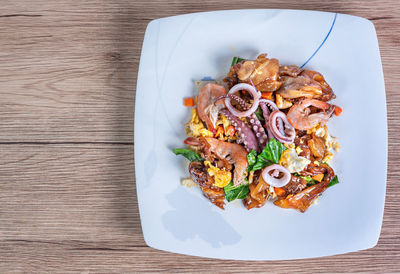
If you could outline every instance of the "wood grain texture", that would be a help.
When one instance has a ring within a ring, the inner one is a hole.
[[[400,6],[396,0],[378,1],[246,1],[193,1],[185,0],[165,1],[161,0],[143,1],[2,1],[0,8],[0,252],[0,272],[149,272],[154,271],[177,272],[272,272],[276,273],[345,272],[400,272],[400,166],[399,116],[400,102]],[[386,85],[389,134],[389,162],[385,213],[381,237],[377,246],[373,249],[325,258],[296,261],[256,262],[206,259],[163,252],[146,247],[142,235],[136,197],[133,152],[133,128],[136,79],[141,47],[146,26],[151,19],[193,12],[243,8],[279,8],[320,10],[351,14],[368,18],[374,22],[379,40]]]

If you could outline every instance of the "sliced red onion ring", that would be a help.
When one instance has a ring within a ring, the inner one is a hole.
[[[271,186],[276,187],[282,187],[289,183],[291,178],[291,174],[290,173],[286,168],[282,166],[277,164],[273,164],[264,168],[262,172],[262,177],[266,183],[267,183]],[[283,173],[283,177],[279,178],[278,177],[280,173]],[[272,171],[272,174],[269,173]]]
[[[273,101],[266,99],[263,98],[259,100],[260,105],[265,104],[268,108],[268,110],[274,111],[279,110],[279,109],[276,104]]]
[[[271,113],[269,121],[269,126],[272,132],[272,133],[277,140],[283,143],[289,143],[287,144],[293,143],[295,136],[295,131],[294,127],[290,124],[286,116],[283,112],[279,111],[275,111]],[[278,128],[277,123],[278,122],[280,128]],[[279,120],[281,120],[282,124],[281,124]]]
[[[269,125],[269,123],[271,112],[272,112],[279,109],[273,101],[266,99],[263,98],[259,100],[259,104],[262,110],[264,119],[265,119],[265,126],[267,133],[268,139],[269,139],[274,136],[273,135]]]
[[[251,107],[248,110],[244,111],[240,111],[235,108],[231,103],[231,99],[229,98],[225,98],[225,104],[226,106],[232,114],[238,117],[246,117],[250,115],[256,111],[259,104],[259,100],[261,96],[261,95],[255,88],[248,84],[244,83],[240,83],[232,87],[228,93],[233,94],[240,90],[245,90],[251,94],[253,98],[253,103]]]
[[[252,86],[257,90],[257,89],[254,84],[251,78],[249,79]]]
[[[279,109],[276,104],[273,101],[266,99],[263,98],[259,100],[259,103],[263,111],[266,122],[269,121],[269,118],[272,112],[275,111],[279,111]],[[283,133],[283,124],[282,120],[279,119],[278,122],[280,130],[281,128],[282,135]]]

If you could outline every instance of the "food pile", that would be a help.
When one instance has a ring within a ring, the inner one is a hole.
[[[235,57],[228,73],[222,83],[211,81],[197,83],[199,87],[199,94],[194,98],[184,98],[184,105],[192,108],[190,121],[185,124],[187,137],[184,141],[188,148],[174,149],[175,154],[184,156],[190,161],[189,172],[191,178],[183,181],[186,186],[198,185],[205,196],[214,204],[224,210],[225,201],[231,202],[236,199],[242,199],[246,208],[262,207],[268,201],[272,201],[277,207],[290,208],[305,212],[328,187],[338,183],[338,179],[329,163],[333,157],[333,152],[340,150],[336,139],[330,135],[326,124],[333,115],[339,116],[343,109],[328,102],[336,97],[333,91],[322,75],[318,72],[304,69],[294,65],[282,66],[277,59],[269,59],[264,53],[255,60],[246,60]]]

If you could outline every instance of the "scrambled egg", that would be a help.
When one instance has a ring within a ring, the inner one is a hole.
[[[229,126],[231,126],[231,122],[223,115],[221,114],[217,120],[216,122],[216,126],[222,126],[224,130],[223,134],[221,134],[216,138],[223,141],[227,141],[228,140],[233,141],[237,139],[238,138],[236,130],[233,136],[230,136],[226,134],[227,131]]]
[[[189,122],[185,124],[186,128],[186,132],[188,136],[197,137],[213,137],[213,133],[205,128],[202,122],[198,116],[197,113],[196,108],[192,108],[192,112],[191,119]]]
[[[326,163],[329,163],[333,158],[333,153],[332,153],[328,151],[325,153],[325,155],[322,161]]]
[[[202,122],[198,116],[196,108],[192,108],[192,112],[191,119],[188,123],[185,124],[186,128],[186,132],[188,136],[197,137],[215,137],[212,132],[207,129]],[[218,118],[215,123],[216,128],[218,129],[218,126],[222,126],[224,130],[224,134],[219,134],[216,138],[223,141],[232,140],[236,140],[237,138],[237,133],[235,132],[234,136],[229,136],[225,134],[228,128],[231,124],[229,120],[223,115],[219,115]]]
[[[289,101],[284,99],[281,95],[277,94],[275,95],[276,97],[276,104],[279,109],[286,109],[292,106],[294,104]]]
[[[299,172],[303,170],[308,165],[311,161],[304,157],[298,156],[296,150],[292,148],[289,148],[283,152],[280,159],[279,164],[287,168],[290,173]]]
[[[332,159],[334,154],[330,151],[333,150],[337,153],[340,149],[340,146],[337,140],[337,138],[331,136],[326,125],[322,126],[318,124],[311,129],[307,131],[307,134],[310,134],[315,133],[316,136],[324,139],[326,148],[325,156],[322,161],[325,162],[329,163]]]
[[[318,124],[311,129],[307,131],[307,135],[308,134],[316,133],[314,134],[318,137],[324,138],[325,144],[328,150],[332,149],[337,152],[338,151],[340,150],[340,146],[337,140],[337,138],[331,136],[326,125],[322,126]]]
[[[295,148],[295,144],[293,143],[289,144],[285,143],[284,146],[289,149],[294,149]]]
[[[217,119],[216,123],[217,127],[218,125],[222,125],[224,129],[225,132],[227,129],[231,124],[229,120],[223,115],[221,115],[220,114],[219,119]]]
[[[297,149],[295,149],[298,155],[299,154],[302,152],[303,152],[303,151],[299,146],[295,148]]]
[[[214,177],[215,182],[214,185],[218,187],[224,187],[229,184],[232,179],[232,175],[230,171],[227,171],[223,169],[220,169],[214,166],[208,161],[204,161],[205,166],[208,167],[207,171],[209,175]]]

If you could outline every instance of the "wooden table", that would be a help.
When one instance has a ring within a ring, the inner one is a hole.
[[[92,272],[123,272],[154,271],[181,272],[197,271],[244,272],[268,271],[277,272],[400,272],[400,164],[399,118],[400,96],[400,7],[397,0],[383,1],[310,1],[298,4],[294,1],[183,1],[94,1],[1,1],[0,9],[0,272],[62,272],[69,271]],[[147,247],[142,236],[135,189],[133,128],[136,78],[142,41],[147,23],[152,19],[191,12],[241,8],[282,8],[323,10],[363,16],[373,21],[378,33],[386,84],[389,131],[389,161],[386,202],[382,233],[378,245],[369,250],[331,257],[298,261],[257,262],[214,260],[167,253]]]

